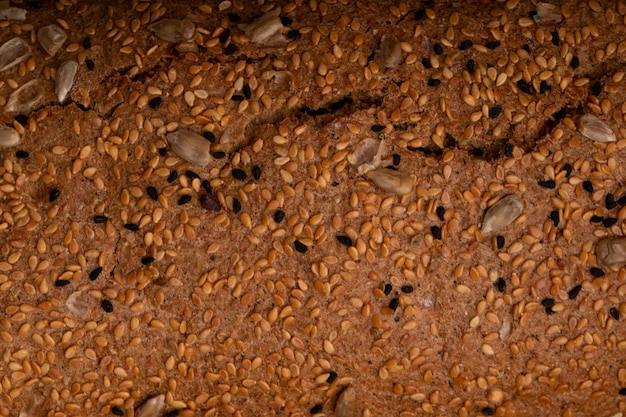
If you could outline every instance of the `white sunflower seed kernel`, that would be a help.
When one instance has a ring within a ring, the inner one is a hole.
[[[66,61],[61,64],[57,72],[55,88],[55,92],[60,103],[62,103],[71,89],[73,85],[78,69],[78,62],[71,60],[70,61]]]
[[[148,28],[150,30],[159,38],[172,43],[176,43],[192,39],[195,33],[195,27],[194,23],[187,19],[180,20],[178,19],[163,19],[149,25]]]
[[[245,31],[246,36],[254,43],[267,45],[277,43],[284,40],[282,33],[283,25],[278,15],[279,9],[271,11],[264,14],[248,25]]]
[[[590,114],[582,116],[579,123],[579,127],[581,134],[587,138],[597,142],[615,142],[616,138],[615,134],[611,128],[604,122],[594,115]]]
[[[338,417],[355,417],[359,416],[357,408],[358,408],[358,402],[356,394],[356,390],[352,387],[348,387],[341,393],[337,401],[335,409],[335,415]]]
[[[0,46],[0,71],[5,71],[17,65],[27,59],[32,53],[30,46],[22,39],[18,37],[11,39]]]
[[[560,7],[556,5],[549,3],[541,2],[537,4],[537,13],[534,17],[535,23],[559,23],[562,19]]]
[[[517,194],[512,194],[503,198],[490,208],[487,211],[484,217],[481,233],[485,234],[503,229],[514,221],[522,214],[524,207],[523,200]]]
[[[23,85],[12,93],[9,98],[5,108],[6,112],[29,112],[32,108],[35,105],[40,101],[44,94],[44,90],[39,80],[35,79]]]
[[[14,129],[6,126],[0,125],[0,149],[9,148],[15,146],[20,142],[21,138],[18,132]]]
[[[386,34],[382,36],[380,45],[383,64],[386,68],[394,68],[401,64],[403,60],[402,55],[402,50],[400,44],[396,38],[391,35]]]
[[[37,33],[37,37],[40,43],[43,48],[49,55],[54,56],[61,47],[66,40],[67,36],[66,32],[60,27],[55,24],[50,24],[39,29]]]
[[[608,267],[616,267],[626,265],[626,237],[617,238],[606,238],[599,241],[596,245],[596,255],[598,262]]]
[[[160,395],[150,398],[139,407],[135,414],[135,417],[159,417],[162,413],[165,408],[165,395],[161,394]]]
[[[377,186],[386,191],[400,195],[405,195],[412,191],[414,187],[414,182],[412,178],[403,172],[387,168],[380,168],[365,173],[365,176],[373,181]]]
[[[174,132],[167,134],[166,137],[174,152],[183,159],[195,165],[203,166],[209,163],[212,159],[210,153],[210,142],[202,136],[194,132],[185,129],[181,129]]]

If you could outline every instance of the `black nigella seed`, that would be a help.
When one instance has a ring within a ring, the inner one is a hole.
[[[551,34],[551,41],[555,46],[559,46],[559,44],[560,40],[559,35],[557,31],[553,31]]]
[[[498,117],[501,113],[502,111],[502,107],[500,106],[495,106],[491,108],[490,108],[488,112],[489,118],[494,119]]]
[[[95,215],[94,217],[94,221],[96,224],[100,224],[105,223],[108,221],[108,217],[103,215]]]
[[[330,370],[329,375],[326,381],[327,383],[331,383],[335,381],[337,379],[338,375],[336,372]]]
[[[435,239],[441,240],[442,238],[442,234],[441,229],[439,226],[433,225],[435,226],[431,226],[431,233]]]
[[[522,79],[520,79],[517,83],[517,87],[523,92],[527,94],[532,95],[536,93],[536,89],[534,87],[531,82],[527,82]]]
[[[530,47],[530,46],[526,44],[526,45],[523,46],[522,49],[529,53],[531,52]]]
[[[601,94],[602,92],[602,85],[600,82],[596,82],[591,86],[592,95],[597,96]]]
[[[232,208],[235,213],[239,213],[241,211],[241,207],[242,209],[241,203],[238,199],[234,198],[232,204]]]
[[[162,97],[161,99],[160,95],[149,100],[148,104],[150,108],[155,109],[156,109],[160,106],[162,102]]]
[[[322,412],[323,408],[324,407],[320,404],[316,404],[310,409],[310,413],[312,414],[316,414]]]
[[[124,229],[125,228],[131,231],[139,231],[139,226],[136,224],[132,223],[128,223],[124,225]]]
[[[408,294],[413,292],[414,290],[413,286],[409,285],[405,285],[401,287],[401,291],[404,293]]]
[[[16,153],[16,157],[19,159],[25,159],[29,157],[29,153],[26,151],[22,150],[18,150]]]
[[[91,47],[91,39],[90,37],[86,37],[83,41],[83,48],[86,49],[90,49]]]
[[[498,249],[502,249],[503,248],[505,244],[505,240],[504,236],[500,235],[497,235],[496,238],[496,245]]]
[[[191,195],[183,195],[178,199],[177,203],[179,206],[182,205],[186,204],[190,202],[192,198]]]
[[[421,62],[425,69],[432,69],[432,63],[431,65],[430,60],[426,58],[422,58]]]
[[[385,128],[385,126],[380,124],[376,124],[372,126],[371,125],[371,130],[376,133],[378,133],[384,130]]]
[[[436,214],[439,219],[439,220],[443,221],[444,219],[445,212],[445,208],[442,206],[438,206],[436,209]]]
[[[590,270],[591,275],[595,277],[601,277],[605,275],[605,273],[602,269],[595,267],[591,267]]]
[[[250,99],[252,94],[252,92],[250,86],[247,84],[246,83],[243,87],[243,93],[246,98],[246,99]]]
[[[474,73],[475,69],[475,61],[472,59],[470,59],[467,63],[466,67],[469,73]]]
[[[207,131],[203,132],[202,136],[210,142],[213,143],[215,143],[216,139],[215,135],[211,132],[210,131]]]
[[[293,22],[294,21],[290,18],[285,16],[280,16],[281,24],[284,26],[288,26],[292,24]]]
[[[390,301],[389,306],[389,308],[394,311],[398,308],[399,304],[399,300],[398,298],[394,298]]]
[[[508,143],[505,145],[504,152],[506,157],[511,157],[514,148],[512,144]]]
[[[560,217],[559,212],[558,210],[552,210],[550,213],[549,217],[553,222],[554,227],[557,227],[560,221]]]
[[[167,179],[167,182],[171,184],[172,183],[177,180],[178,176],[179,175],[177,171],[171,171]]]
[[[202,194],[199,198],[199,202],[201,207],[206,210],[213,211],[217,211],[221,210],[221,206],[217,198],[209,194]]]
[[[54,284],[57,287],[62,287],[66,286],[70,284],[70,281],[65,279],[58,279],[60,280],[56,280]]]
[[[244,180],[247,178],[247,174],[242,169],[236,168],[232,170],[232,176],[236,179],[240,180]]]
[[[155,201],[158,201],[158,193],[157,189],[153,186],[148,186],[147,189],[147,193],[150,198]]]
[[[499,41],[489,41],[491,42],[487,42],[486,47],[491,50],[497,49],[501,44],[501,42]]]
[[[568,292],[568,296],[570,300],[572,300],[576,298],[579,294],[582,289],[582,284],[581,286],[580,284],[575,286],[570,290]]]
[[[89,274],[89,278],[91,281],[95,281],[100,275],[102,273],[103,269],[102,267],[97,267],[96,269],[92,270]]]
[[[141,259],[141,263],[145,266],[152,264],[155,260],[155,258],[151,256],[146,256]]]
[[[241,102],[245,100],[245,96],[236,94],[231,97],[231,100],[237,102]]]
[[[495,414],[495,412],[493,408],[491,407],[485,407],[480,411],[486,416],[494,416]]]
[[[308,249],[308,246],[307,246],[298,240],[295,240],[294,242],[294,246],[297,252],[298,251],[300,253],[306,253]]]
[[[261,170],[260,166],[256,165],[255,164],[252,168],[252,175],[255,180],[259,180],[261,176]]]
[[[616,207],[617,207],[618,204],[615,198],[614,194],[610,193],[605,197],[605,204],[606,208],[610,210]]]
[[[166,147],[162,147],[158,149],[158,152],[160,156],[165,157],[167,154],[167,149]]]
[[[620,206],[622,206],[626,205],[626,195],[624,195],[620,197],[617,201]]]
[[[192,180],[198,178],[199,180],[200,176],[198,174],[191,170],[187,170],[185,171],[185,175],[188,179]]]
[[[580,63],[579,57],[575,56],[571,59],[570,64],[573,69],[577,69],[579,67]]]
[[[52,189],[49,194],[49,201],[52,202],[56,201],[60,196],[60,191],[57,189]]]
[[[555,300],[552,298],[546,298],[542,300],[541,303],[544,307],[553,307],[555,304]]]
[[[180,413],[180,409],[175,409],[177,410],[170,411],[169,413],[165,414],[165,417],[178,417],[178,416]]]
[[[226,155],[226,153],[222,151],[217,151],[213,153],[213,157],[216,159],[223,159]]]
[[[495,283],[495,285],[498,290],[498,291],[503,293],[506,289],[506,282],[503,277],[499,277]]]
[[[439,86],[441,84],[441,80],[437,79],[429,79],[428,82],[428,86],[433,87]]]
[[[420,9],[415,13],[414,18],[415,21],[420,21],[426,18],[426,13],[425,9]]]
[[[473,42],[470,40],[465,40],[460,43],[459,48],[461,50],[466,50],[472,47],[473,46]]]
[[[111,409],[112,414],[116,416],[124,416],[124,411],[117,406],[113,406]]]
[[[622,395],[626,396],[626,388],[621,388],[618,393],[620,394],[618,395]]]
[[[229,38],[231,34],[231,33],[230,29],[226,28],[219,36],[219,39],[220,43],[226,43],[226,42]]]
[[[604,221],[604,217],[602,216],[594,215],[590,218],[590,222],[593,223],[602,223]]]
[[[285,216],[285,212],[282,210],[279,209],[274,212],[274,216],[273,217],[275,222],[278,223],[282,222],[284,220]]]
[[[297,30],[293,29],[287,32],[287,38],[291,40],[296,40],[300,38],[301,37],[301,33]]]
[[[230,43],[226,48],[224,53],[228,56],[234,54],[238,49],[236,45],[232,43]]]
[[[85,62],[86,65],[89,70],[93,70],[95,68],[95,64],[93,60],[89,59],[88,58]]]
[[[401,156],[399,154],[395,153],[392,156],[392,160],[394,165],[397,166],[400,164],[401,160]]]
[[[569,163],[565,163],[567,164],[564,164],[562,169],[565,170],[566,174],[566,177],[568,177],[572,174],[573,170],[573,166]]]
[[[436,43],[433,47],[433,51],[434,51],[436,55],[441,55],[443,52],[443,48],[441,44],[440,43]]]
[[[383,291],[385,295],[389,295],[391,293],[392,289],[393,288],[391,284],[388,283],[384,285]]]
[[[544,80],[543,79],[540,83],[539,91],[541,95],[542,94],[546,93],[549,89],[549,87],[546,81]]]
[[[611,227],[617,223],[618,221],[618,219],[614,217],[607,217],[602,220],[602,223],[604,227]]]
[[[546,314],[551,315],[553,315],[555,313],[553,309],[551,308],[553,307],[545,307],[545,310]]]
[[[613,307],[609,309],[609,313],[613,319],[614,318],[616,320],[620,320],[620,313],[618,309],[614,307]]]
[[[227,17],[233,23],[240,23],[241,21],[241,17],[238,15],[234,13],[229,13]]]
[[[538,181],[538,184],[544,188],[553,189],[556,187],[556,182],[553,180],[546,180],[542,181]]]
[[[111,301],[107,299],[103,299],[101,302],[101,307],[105,312],[110,313],[114,311],[113,305]]]
[[[353,240],[349,237],[345,235],[337,235],[336,238],[342,245],[349,247],[353,245]]]
[[[23,126],[25,126],[28,122],[28,116],[24,115],[16,115],[14,118],[15,120]]]

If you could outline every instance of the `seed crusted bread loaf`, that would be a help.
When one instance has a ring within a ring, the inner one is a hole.
[[[626,191],[624,187],[626,2],[568,1],[557,3],[520,1],[472,2],[257,1],[225,2],[80,2],[0,2],[0,363],[0,416],[339,416],[622,416],[626,407]]]

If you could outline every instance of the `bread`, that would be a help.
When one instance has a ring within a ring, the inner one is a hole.
[[[624,87],[626,3],[563,0],[561,6],[512,0],[493,2],[296,1],[292,2],[87,2],[0,2],[0,33],[0,141],[3,163],[0,169],[0,416],[310,416],[621,416],[626,408],[626,277],[624,247],[626,137]]]

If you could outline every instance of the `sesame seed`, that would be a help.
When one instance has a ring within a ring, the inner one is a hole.
[[[575,56],[571,59],[570,64],[573,69],[577,69],[579,67],[580,63],[579,57]]]
[[[599,82],[594,82],[596,83],[592,84],[591,89],[592,95],[597,96],[599,96],[602,92],[602,84]]]
[[[124,416],[124,411],[117,406],[113,406],[111,409],[112,414],[116,416]]]
[[[376,55],[376,53],[377,52],[373,51],[368,55],[367,60],[367,64],[368,64],[372,61],[373,61]]]
[[[620,206],[625,206],[626,204],[626,195],[621,196],[618,200],[619,201],[617,201]]]
[[[243,89],[243,93],[246,99],[250,99],[252,96],[252,91],[249,85],[248,84],[244,84]]]
[[[338,375],[336,372],[330,370],[329,375],[326,381],[326,382],[330,384],[331,383],[335,381],[337,379]]]
[[[100,224],[105,223],[108,221],[108,217],[103,215],[95,215],[94,217],[94,221],[96,224]]]
[[[610,193],[606,195],[605,200],[605,205],[608,210],[611,210],[617,207],[618,203],[615,201],[615,197],[614,194]]]
[[[620,394],[618,395],[622,395],[626,396],[626,388],[621,388],[618,393]]]
[[[575,286],[568,292],[568,298],[571,300],[575,299],[579,294],[582,288],[582,284],[581,286],[580,284]]]
[[[91,39],[88,35],[86,38],[85,37],[82,44],[84,49],[90,49],[91,47]]]
[[[235,53],[238,49],[238,48],[235,44],[231,43],[226,48],[224,54],[227,56],[229,56]]]
[[[541,303],[544,307],[553,307],[555,304],[555,300],[552,298],[546,298],[542,300]]]
[[[538,184],[542,187],[550,189],[554,189],[556,186],[556,182],[553,180],[544,180],[542,181],[538,181]]]
[[[321,413],[323,409],[323,408],[322,404],[316,404],[310,409],[310,413],[313,414]]]
[[[404,285],[401,287],[401,291],[404,293],[408,294],[413,292],[414,290],[413,286],[409,285]]]
[[[181,410],[179,409],[175,409],[177,410],[173,410],[167,413],[166,413],[165,417],[178,417],[178,414],[179,416]]]
[[[168,174],[167,182],[171,184],[172,183],[177,180],[178,176],[179,175],[177,171],[171,171],[169,175]]]
[[[499,292],[503,293],[506,289],[506,282],[503,277],[499,277],[496,282],[495,285]]]
[[[608,228],[618,223],[618,218],[612,217],[606,217],[608,218],[604,218],[602,221],[603,226]]]
[[[388,283],[384,285],[383,291],[385,295],[389,295],[391,292],[393,288],[391,284]]]
[[[232,170],[232,176],[236,179],[240,180],[244,180],[247,178],[247,174],[242,169],[236,168]]]
[[[114,308],[112,303],[111,301],[107,299],[103,299],[101,302],[101,307],[105,312],[109,313],[113,312]]]
[[[52,189],[49,194],[49,201],[52,202],[56,201],[60,196],[60,190],[56,189]]]
[[[219,39],[220,43],[226,43],[226,42],[230,37],[231,33],[230,29],[226,28],[219,36]]]
[[[545,309],[544,310],[547,315],[552,315],[556,312],[551,308],[553,307],[545,307]]]
[[[231,97],[231,100],[237,102],[241,102],[245,100],[245,97],[242,95],[236,94]]]
[[[560,41],[558,32],[557,31],[553,31],[552,33],[551,31],[551,41],[553,45],[558,46],[559,46]]]
[[[494,119],[498,117],[501,113],[502,111],[502,107],[500,106],[495,106],[491,108],[490,108],[488,112],[489,118]]]
[[[282,222],[282,221],[285,217],[285,213],[284,211],[279,209],[274,212],[274,216],[273,217],[275,222],[278,223]]]
[[[65,279],[59,279],[55,281],[54,285],[57,287],[62,287],[66,286],[70,284],[70,281]]]
[[[157,189],[153,186],[148,186],[146,190],[147,190],[147,193],[150,198],[155,201],[158,201],[158,193]]]
[[[604,217],[602,216],[594,215],[590,218],[590,222],[593,223],[602,223],[604,221]]]
[[[228,13],[228,19],[233,23],[240,23],[241,21],[241,17],[238,15],[234,13]]]
[[[15,115],[14,119],[23,126],[26,126],[28,122],[28,116],[19,114],[21,115]]]
[[[141,263],[145,266],[152,264],[155,260],[155,258],[151,256],[141,257]]]
[[[595,267],[591,267],[590,270],[591,275],[595,277],[600,277],[605,275],[605,273],[602,269]]]
[[[614,318],[616,320],[620,320],[620,313],[618,309],[614,307],[612,307],[609,309],[609,313],[613,319]]]
[[[475,63],[474,59],[469,59],[471,60],[468,60],[466,67],[469,73],[474,73],[475,69]]]
[[[19,159],[25,159],[29,157],[30,156],[28,152],[23,150],[19,150],[17,151],[16,152],[16,157]]]
[[[389,304],[389,308],[394,311],[397,310],[397,309],[399,305],[399,299],[397,298],[392,298]]]
[[[563,169],[566,173],[566,177],[572,176],[571,175],[573,171],[573,168],[571,164],[569,163],[567,163],[563,165]]]
[[[540,94],[544,94],[552,89],[551,86],[548,85],[547,81],[543,80],[540,82],[540,86],[539,90]]]
[[[150,108],[155,109],[159,108],[162,103],[162,97],[161,99],[160,95],[149,100],[148,104]]]
[[[201,207],[206,210],[213,211],[217,211],[221,210],[221,206],[217,198],[212,195],[208,194],[202,194],[199,198],[199,202]]]
[[[532,83],[524,81],[525,80],[521,79],[516,83],[518,88],[523,92],[527,94],[532,95],[536,93],[536,90],[532,84]]]
[[[201,182],[201,186],[208,194],[212,194],[212,188],[209,181],[205,179],[204,178]]]
[[[256,165],[255,164],[252,168],[252,175],[255,180],[259,180],[261,176],[261,170],[260,166]]]
[[[348,247],[353,245],[353,240],[349,237],[345,235],[337,235],[336,238],[339,242],[345,246],[349,246]]]
[[[136,224],[132,223],[128,223],[124,225],[124,229],[125,228],[131,231],[139,231],[139,226]]]
[[[463,40],[459,45],[459,49],[463,51],[464,50],[466,50],[472,47],[473,46],[473,42],[470,40]]]
[[[89,277],[89,278],[91,281],[95,281],[100,275],[103,270],[103,268],[102,267],[98,267],[96,268],[90,272]]]
[[[500,235],[497,235],[496,238],[496,244],[498,249],[502,249],[503,248],[505,244],[505,240],[504,236]]]
[[[298,240],[295,240],[294,243],[295,250],[301,253],[306,253],[308,250],[308,246],[307,246]]]
[[[441,229],[439,226],[433,225],[435,226],[431,226],[431,233],[435,239],[441,240],[442,238],[442,234]]]
[[[416,21],[420,21],[425,19],[427,15],[425,9],[421,9],[414,13],[414,20]]]
[[[233,199],[232,208],[235,213],[239,213],[241,211],[242,207],[241,202],[237,199],[235,198]]]
[[[399,154],[395,153],[392,155],[392,159],[393,165],[398,166],[400,164],[401,160],[401,156]]]
[[[508,143],[505,145],[504,152],[506,157],[511,157],[514,148],[512,144]]]
[[[95,69],[95,64],[93,60],[89,59],[88,58],[85,62],[87,68],[91,71]]]
[[[301,37],[301,33],[297,30],[292,29],[287,32],[287,38],[291,40],[296,40],[300,38]]]

